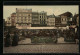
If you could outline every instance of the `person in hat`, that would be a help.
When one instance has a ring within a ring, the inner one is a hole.
[[[11,44],[10,37],[10,33],[8,32],[7,36],[6,34],[5,43],[5,47],[9,47]]]
[[[18,32],[14,32],[14,34],[12,42],[12,46],[17,46],[18,45],[19,37],[17,33]]]

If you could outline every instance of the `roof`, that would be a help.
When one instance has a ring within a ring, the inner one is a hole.
[[[60,18],[60,16],[55,16],[55,18]]]
[[[38,12],[41,13],[48,13],[44,11],[40,11],[42,12]]]
[[[60,19],[60,16],[56,16],[55,19]]]
[[[10,18],[9,16],[8,18]]]
[[[65,13],[58,15],[60,16],[64,15],[63,16],[71,17],[72,15],[72,13],[70,12],[65,12]]]
[[[29,9],[17,8],[15,9],[22,10],[33,10],[31,8]]]
[[[32,12],[32,14],[38,14],[38,12]]]
[[[17,13],[13,13],[11,14],[15,14]]]
[[[46,16],[49,18],[55,18],[55,15],[48,15],[50,16]]]
[[[75,14],[74,17],[78,17],[79,15],[80,14]]]

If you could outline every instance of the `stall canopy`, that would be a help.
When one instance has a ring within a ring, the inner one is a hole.
[[[55,27],[27,27],[27,29],[58,29]]]
[[[57,29],[57,27],[24,27],[26,28],[22,27],[24,28],[20,27],[17,29]]]

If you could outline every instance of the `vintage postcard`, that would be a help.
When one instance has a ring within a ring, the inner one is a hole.
[[[4,32],[3,41],[3,53],[79,53],[79,5],[23,5],[25,6],[21,5],[10,5],[12,6],[8,5],[3,5],[3,17],[4,25],[3,30],[4,28],[3,34]]]

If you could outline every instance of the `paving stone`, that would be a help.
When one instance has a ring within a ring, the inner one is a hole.
[[[20,45],[13,47],[12,46],[8,47],[4,47],[3,49],[3,53],[79,53],[79,48],[78,44],[54,44],[52,45]]]

